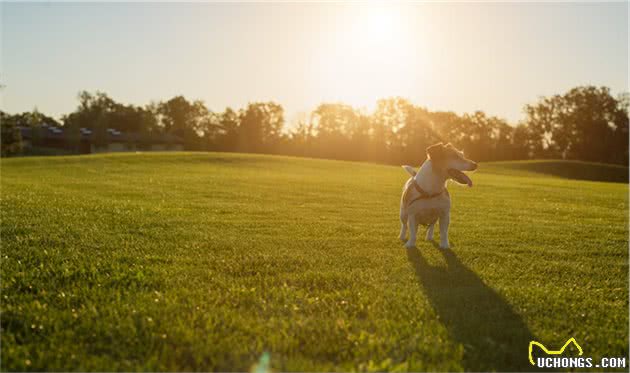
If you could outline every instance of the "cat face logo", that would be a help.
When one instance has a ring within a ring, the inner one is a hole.
[[[541,348],[546,354],[551,355],[558,355],[562,354],[569,344],[573,343],[577,347],[580,356],[584,353],[580,345],[576,342],[575,338],[569,338],[560,350],[549,350],[542,344],[536,341],[530,341],[528,352],[529,352],[529,360],[531,364],[535,366],[534,360],[532,356],[533,346],[535,345]]]

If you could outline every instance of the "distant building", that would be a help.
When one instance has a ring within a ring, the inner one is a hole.
[[[85,154],[104,152],[147,151],[180,151],[184,149],[183,138],[169,134],[151,134],[125,133],[109,128],[99,136],[91,129],[81,127],[78,132],[71,132],[65,128],[44,124],[38,128],[28,127],[20,127],[24,150],[39,148],[57,149]]]

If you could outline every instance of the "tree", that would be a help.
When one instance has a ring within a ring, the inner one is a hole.
[[[93,143],[96,148],[104,148],[108,146],[109,140],[108,126],[110,117],[106,113],[102,112],[98,116],[92,128],[93,134]]]
[[[274,147],[280,138],[281,132],[284,125],[284,111],[281,105],[271,102],[259,102],[248,104],[247,108],[240,113],[239,140],[239,150],[247,152],[275,152]]]
[[[63,118],[64,126],[74,126],[78,128],[82,127],[91,129],[95,127],[99,118],[105,116],[113,111],[117,103],[104,93],[97,91],[94,95],[86,91],[81,91],[78,95],[79,104],[76,110]]]
[[[309,126],[314,134],[314,146],[317,156],[321,157],[337,159],[356,159],[356,150],[352,146],[353,136],[357,134],[356,127],[359,117],[359,115],[351,106],[338,103],[325,103],[318,106],[311,115]]]
[[[80,139],[80,128],[92,129],[95,144],[100,147],[105,146],[108,141],[107,129],[114,129],[129,135],[138,133],[138,147],[147,149],[151,134],[159,131],[157,119],[157,104],[150,104],[143,108],[138,106],[120,104],[102,92],[91,93],[83,91],[78,94],[79,104],[74,112],[64,116],[63,120],[66,134],[66,139],[73,149],[78,150]]]
[[[377,102],[377,107],[373,115],[373,119],[376,127],[379,131],[379,140],[383,153],[383,159],[387,162],[396,163],[400,163],[405,159],[404,150],[407,146],[410,140],[408,137],[409,131],[403,130],[407,121],[412,105],[407,100],[397,97],[396,98],[382,99]],[[418,162],[418,160],[407,160],[410,162]]]
[[[202,147],[201,138],[204,123],[208,120],[210,113],[202,101],[198,100],[190,102],[182,96],[176,96],[168,101],[159,103],[157,107],[157,112],[159,115],[159,122],[162,127],[164,132],[181,137],[184,141],[186,149],[198,150]]]
[[[526,106],[527,118],[525,124],[529,127],[538,144],[534,151],[534,157],[560,157],[566,159],[572,159],[602,162],[611,162],[624,164],[628,162],[628,144],[627,140],[628,126],[628,111],[623,99],[618,100],[613,97],[607,87],[584,86],[574,88],[563,95],[558,95],[548,98],[543,98],[536,104]]]
[[[301,120],[289,134],[289,153],[294,155],[305,156],[315,156],[312,147],[315,136],[313,123],[309,121]]]
[[[221,151],[236,151],[238,146],[240,121],[239,114],[235,111],[228,107],[221,113],[216,116],[217,126],[216,137],[214,143],[214,149]]]
[[[424,108],[415,106],[409,106],[407,111],[403,127],[399,131],[403,144],[402,158],[399,163],[405,164],[410,162],[413,164],[423,161],[426,157],[426,148],[433,144],[442,140],[442,136],[437,133],[435,126],[429,111]]]
[[[514,127],[501,118],[488,115],[481,111],[459,115],[453,112],[431,111],[399,97],[378,100],[375,112],[369,113],[342,103],[323,103],[301,118],[296,126],[285,132],[284,109],[275,102],[254,102],[239,110],[228,108],[218,113],[210,112],[201,100],[190,101],[181,95],[164,102],[152,103],[143,107],[118,103],[103,92],[79,92],[77,109],[63,117],[67,145],[78,152],[81,148],[81,128],[92,129],[92,141],[98,146],[105,146],[109,138],[108,129],[115,129],[130,135],[140,149],[149,149],[157,134],[169,134],[183,138],[186,149],[290,154],[338,159],[369,161],[396,164],[416,164],[425,160],[425,148],[437,142],[449,142],[464,150],[470,158],[481,161],[539,158],[563,158],[622,164],[628,164],[628,114],[630,98],[627,93],[614,98],[607,87],[586,86],[573,88],[562,95],[543,97],[537,102],[524,108],[526,119]],[[14,141],[15,128],[27,127],[33,144],[39,144],[46,130],[43,125],[58,125],[57,121],[35,110],[13,115],[2,113],[3,129],[7,141]]]
[[[615,112],[613,121],[614,125],[614,138],[611,144],[611,148],[609,162],[614,163],[628,165],[629,161],[629,151],[628,147],[629,133],[629,119],[630,97],[629,93],[622,93],[617,100],[617,109]]]
[[[20,123],[11,116],[1,111],[0,112],[0,136],[1,144],[0,148],[2,157],[21,154],[23,146],[21,134],[18,124]]]
[[[520,160],[527,159],[531,158],[533,154],[532,138],[530,128],[526,125],[521,123],[513,129],[513,133],[511,141],[511,145],[512,155],[510,159],[516,160]]]

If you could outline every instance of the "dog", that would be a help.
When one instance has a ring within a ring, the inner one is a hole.
[[[478,167],[477,163],[465,157],[463,153],[450,144],[437,143],[426,149],[427,159],[417,172],[410,166],[406,165],[402,166],[411,176],[404,187],[400,205],[400,214],[401,228],[399,237],[401,241],[406,242],[405,247],[410,249],[415,247],[418,224],[427,225],[426,240],[431,241],[433,237],[435,223],[439,220],[440,236],[440,248],[449,249],[448,231],[450,220],[450,209],[451,205],[450,196],[446,188],[447,180],[452,179],[459,183],[472,187],[472,180],[461,171],[475,171]],[[407,227],[409,231],[409,239],[406,240]]]

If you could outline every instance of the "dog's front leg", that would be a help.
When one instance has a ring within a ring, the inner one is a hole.
[[[440,236],[440,248],[444,249],[448,249],[449,247],[448,231],[450,222],[450,211],[446,211],[441,215],[439,220]]]
[[[415,214],[410,214],[409,213],[408,218],[409,239],[405,245],[406,248],[410,249],[415,247],[416,237],[418,226],[418,225]]]
[[[406,238],[407,224],[406,222],[401,221],[401,227],[400,231],[399,238],[402,242],[406,242]]]
[[[401,205],[400,215],[401,227],[400,231],[399,238],[402,242],[406,242],[406,238],[407,224],[408,217],[406,212]]]
[[[433,240],[434,232],[435,222],[428,226],[426,233],[426,239],[427,241],[431,241]]]

